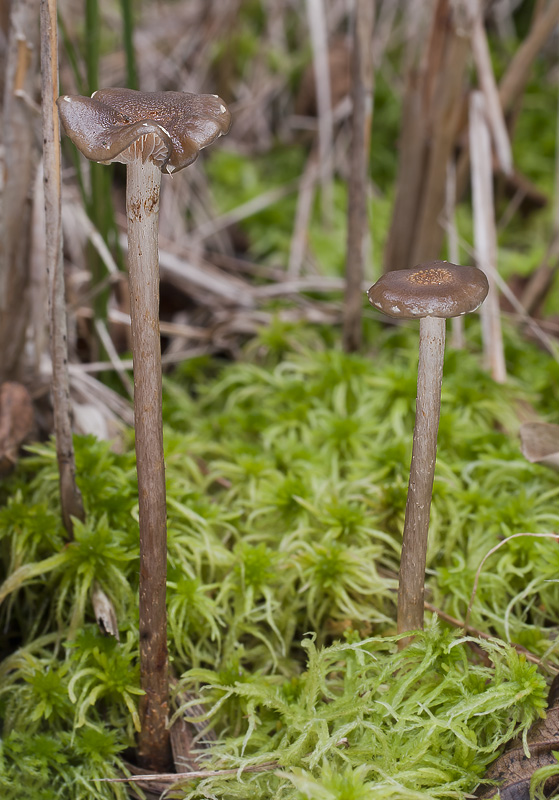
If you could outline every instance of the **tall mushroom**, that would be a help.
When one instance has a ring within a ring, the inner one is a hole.
[[[403,537],[399,579],[397,624],[399,633],[422,628],[424,617],[424,585],[430,511],[435,468],[444,355],[446,319],[463,315],[477,309],[485,299],[489,287],[485,274],[476,267],[454,265],[443,261],[435,261],[419,265],[411,269],[391,271],[385,274],[369,289],[368,298],[372,305],[389,316],[404,319],[420,319],[418,375],[415,424]]]
[[[174,173],[191,164],[201,150],[230,129],[231,117],[223,101],[215,95],[198,95],[176,92],[142,92],[117,88],[98,90],[92,97],[62,96],[56,101],[65,132],[86,158],[103,163],[118,161],[127,165],[128,258],[134,379],[134,404],[140,528],[140,582],[139,589],[141,686],[145,693],[140,704],[141,729],[138,750],[141,763],[151,770],[165,769],[169,763],[167,626],[166,617],[166,512],[162,417],[162,393],[159,306],[158,217],[161,172]]]

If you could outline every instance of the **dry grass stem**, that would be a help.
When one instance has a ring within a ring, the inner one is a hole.
[[[306,6],[310,37],[313,54],[313,64],[315,81],[318,118],[318,143],[319,161],[322,166],[320,178],[321,182],[321,194],[323,218],[325,222],[332,217],[332,166],[333,144],[334,139],[331,94],[330,71],[328,48],[328,32],[324,4],[324,0],[306,0]]]
[[[305,176],[301,176],[279,187],[273,188],[250,200],[240,205],[234,209],[201,225],[192,232],[191,241],[198,244],[223,229],[240,222],[258,213],[297,191]],[[323,169],[317,174],[322,175],[324,171]],[[308,179],[312,179],[309,174]]]
[[[455,215],[456,201],[456,165],[454,159],[451,158],[447,164],[447,168],[445,192],[445,222],[447,237],[448,253],[450,262],[456,264],[460,264],[460,258],[459,241]],[[451,319],[452,342],[453,349],[463,349],[465,345],[464,336],[464,322],[463,317],[455,317]]]
[[[488,296],[480,311],[486,364],[494,380],[500,383],[506,382],[506,371],[501,326],[496,274],[497,244],[494,209],[491,147],[489,130],[485,112],[485,99],[481,92],[475,91],[470,94],[470,143],[476,265],[486,273],[490,287]]]
[[[113,368],[117,373],[125,390],[130,398],[133,398],[134,392],[133,384],[124,367],[111,338],[104,321],[95,319],[94,325],[100,340],[107,353],[111,364]]]
[[[499,84],[499,92],[500,104],[504,112],[508,111],[519,95],[523,93],[525,86],[530,74],[530,69],[536,57],[547,40],[551,35],[559,19],[559,0],[551,0],[544,12],[537,16],[529,34],[517,50]]]
[[[76,484],[74,451],[72,438],[68,359],[66,307],[62,251],[61,188],[59,125],[55,102],[58,92],[57,31],[56,0],[41,0],[41,65],[43,108],[43,142],[46,239],[46,260],[49,279],[49,296],[54,422],[60,482],[60,494],[62,515],[65,528],[71,537],[73,530],[72,516],[82,520],[85,516],[81,494]]]
[[[232,769],[210,770],[200,770],[177,773],[170,773],[133,775],[124,778],[102,779],[98,780],[111,783],[140,782],[145,782],[148,784],[152,782],[160,782],[165,785],[164,788],[169,788],[169,784],[198,779],[202,779],[210,777],[218,777],[222,775],[236,775],[240,773],[238,768]],[[279,766],[277,761],[270,761],[257,765],[244,767],[241,772],[265,772],[274,770]]]
[[[307,160],[300,184],[287,269],[289,277],[298,277],[302,270],[307,249],[308,231],[312,213],[313,202],[315,195],[315,187],[318,173],[316,152],[313,150]]]
[[[475,20],[472,33],[472,47],[479,83],[485,99],[485,107],[497,158],[501,170],[508,175],[512,174],[513,168],[512,151],[505,120],[499,96],[499,92],[493,71],[490,52],[484,25],[481,6]]]
[[[495,637],[491,635],[479,630],[443,611],[426,600],[424,603],[425,610],[437,615],[441,619],[456,628],[463,628],[465,632],[483,640],[489,641],[493,641]],[[521,645],[510,641],[511,646],[524,655],[527,660],[537,665],[548,672],[555,675],[559,673],[559,668],[543,660],[529,651]]]
[[[430,57],[423,88],[423,101],[427,110],[426,151],[426,158],[419,201],[419,209],[414,238],[412,263],[418,263],[438,258],[445,234],[439,223],[439,218],[445,204],[446,166],[452,155],[461,118],[463,89],[470,46],[467,31],[457,25],[458,5],[437,16],[437,21],[430,44],[436,54]],[[435,58],[438,47],[441,49],[440,60]],[[440,2],[439,8],[444,7],[444,2]],[[468,26],[472,22],[466,18]]]
[[[362,285],[369,238],[367,211],[369,159],[373,102],[373,59],[372,46],[375,12],[375,3],[371,0],[356,0],[353,15],[352,59],[351,63],[352,79],[351,95],[353,108],[351,124],[350,171],[348,191],[348,214],[345,277],[346,281],[344,303],[342,339],[345,352],[354,352],[360,348],[362,340],[362,314],[363,298]]]
[[[35,128],[35,114],[21,98],[22,90],[28,95],[35,91],[38,65],[37,58],[39,47],[36,4],[29,2],[15,2],[5,9],[8,27],[3,38],[5,53],[3,60],[5,70],[2,74],[3,91],[2,120],[0,127],[0,168],[2,172],[0,180],[0,353],[0,381],[21,378],[25,361],[24,350],[26,330],[31,319],[28,295],[26,291],[29,275],[29,253],[31,218],[31,204],[29,200],[38,159],[38,152]]]

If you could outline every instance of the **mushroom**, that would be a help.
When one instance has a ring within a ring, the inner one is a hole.
[[[430,511],[435,468],[440,409],[445,339],[445,319],[471,313],[480,306],[488,292],[488,282],[484,273],[476,267],[454,265],[444,261],[435,261],[418,265],[411,269],[390,271],[382,276],[368,291],[368,298],[372,305],[389,316],[404,319],[420,318],[418,376],[415,424],[403,537],[399,579],[397,628],[399,633],[423,628],[424,612],[424,585]]]
[[[166,510],[162,415],[162,390],[159,310],[158,216],[161,172],[174,173],[194,162],[200,150],[230,129],[231,115],[218,95],[198,95],[176,92],[144,92],[115,88],[96,91],[91,97],[62,96],[56,101],[65,132],[86,158],[103,163],[118,161],[127,164],[126,204],[128,225],[128,258],[134,381],[135,438],[139,497],[140,554],[139,604],[141,686],[145,693],[140,706],[142,729],[139,740],[139,757],[148,769],[166,769],[169,755],[169,734],[166,728],[168,713],[168,671],[166,602]]]

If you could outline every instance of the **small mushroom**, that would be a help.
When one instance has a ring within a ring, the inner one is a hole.
[[[142,92],[126,89],[102,89],[90,97],[62,96],[56,101],[65,132],[86,158],[103,163],[118,161],[127,164],[127,186],[128,256],[134,383],[134,406],[139,502],[140,546],[140,662],[141,686],[145,693],[141,700],[140,712],[142,727],[139,742],[139,756],[143,766],[155,770],[166,769],[169,758],[169,735],[166,727],[168,712],[168,673],[166,603],[166,509],[163,443],[161,358],[159,324],[158,219],[161,173],[176,173],[193,162],[201,150],[230,129],[231,117],[223,101],[215,95],[198,95],[176,92]]]
[[[389,316],[404,319],[420,318],[418,376],[415,425],[400,565],[397,624],[399,633],[423,628],[424,615],[424,585],[430,511],[435,468],[445,342],[445,319],[471,313],[480,306],[488,292],[488,282],[484,273],[475,267],[454,265],[443,261],[436,261],[418,265],[411,269],[391,271],[385,274],[369,289],[368,298],[372,305]]]

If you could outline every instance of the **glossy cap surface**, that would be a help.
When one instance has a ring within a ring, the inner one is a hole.
[[[215,95],[199,95],[177,92],[140,92],[128,89],[101,89],[90,98],[79,96],[60,96],[57,101],[60,116],[65,132],[84,156],[91,160],[106,163],[117,161],[127,163],[138,157],[145,161],[149,159],[165,172],[176,172],[193,163],[199,151],[230,130],[231,116],[222,100]]]
[[[406,319],[410,319],[426,317],[451,318],[472,312],[480,306],[487,295],[489,288],[486,276],[480,269],[470,266],[459,266],[443,261],[433,261],[408,269],[391,271],[383,275],[368,291],[368,298],[370,303],[388,316]]]

